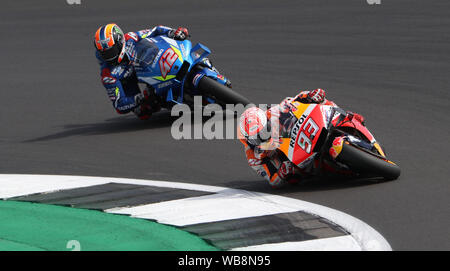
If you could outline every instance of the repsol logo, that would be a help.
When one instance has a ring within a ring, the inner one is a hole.
[[[303,124],[303,123],[307,117],[307,115],[302,114],[302,115],[299,120],[298,122],[299,124]]]
[[[298,133],[300,129],[302,124],[303,124],[307,117],[308,116],[303,114],[292,129],[291,135],[291,139],[289,144],[292,149],[295,145],[296,140],[297,136]]]

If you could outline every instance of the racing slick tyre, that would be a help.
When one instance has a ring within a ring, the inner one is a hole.
[[[230,88],[221,84],[213,79],[203,75],[199,83],[198,88],[203,94],[216,100],[218,104],[224,105],[227,104],[235,104],[233,105],[241,104],[245,106],[251,103],[248,99],[234,91]]]
[[[394,163],[381,156],[372,153],[345,142],[341,152],[336,160],[348,166],[351,170],[355,172],[365,176],[378,177],[382,177],[387,180],[394,180],[398,178],[401,171],[399,167]]]

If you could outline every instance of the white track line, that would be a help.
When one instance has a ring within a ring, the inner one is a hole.
[[[31,194],[49,192],[67,189],[90,186],[108,183],[110,181],[105,178],[86,178],[82,181],[80,181],[80,177],[74,176],[65,176],[43,175],[24,175],[16,174],[12,175],[6,174],[0,174],[0,199],[5,198],[16,197]]]
[[[51,192],[59,190],[103,184],[111,182],[153,186],[201,191],[217,193],[212,195],[182,199],[128,208],[119,208],[108,211],[116,213],[127,213],[137,217],[156,219],[162,223],[169,222],[173,225],[186,225],[196,223],[218,221],[227,219],[297,211],[302,211],[320,216],[342,227],[349,232],[361,250],[391,250],[390,245],[380,234],[371,227],[360,220],[342,212],[323,206],[296,199],[273,195],[221,187],[181,183],[120,178],[73,176],[0,174],[0,198],[8,198],[37,193]],[[283,248],[275,244],[271,244],[279,250],[293,250],[295,243],[301,243],[313,249],[314,245],[302,242],[289,242],[284,244]],[[342,239],[327,238],[331,249],[335,245],[337,250]],[[354,247],[345,242],[343,250],[349,249]],[[255,246],[257,250],[265,247]],[[296,248],[301,249],[302,245]],[[317,239],[322,241],[327,239]],[[336,240],[340,241],[333,244]]]
[[[233,190],[223,190],[216,194],[194,197],[139,206],[127,208],[118,208],[105,211],[118,214],[127,214],[136,217],[150,219],[154,219],[161,223],[179,226],[185,226],[194,224],[252,217],[299,211],[299,209],[272,203],[264,200],[265,196],[249,192]]]
[[[361,247],[351,235],[347,235],[345,236],[333,237],[329,238],[317,239],[305,241],[297,242],[290,242],[267,244],[259,245],[230,249],[236,251],[302,251],[361,251]]]

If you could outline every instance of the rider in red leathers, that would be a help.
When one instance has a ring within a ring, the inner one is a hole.
[[[278,145],[277,139],[281,133],[288,134],[297,120],[291,117],[292,107],[291,102],[296,101],[303,103],[313,103],[333,106],[338,107],[335,103],[325,99],[325,91],[321,89],[316,89],[311,91],[302,91],[297,96],[284,99],[281,103],[265,111],[257,107],[251,107],[244,111],[240,118],[240,125],[239,129],[241,142],[245,147],[246,156],[250,167],[257,172],[257,174],[267,180],[272,187],[280,187],[288,183],[295,183],[299,181],[298,177],[307,174],[311,167],[305,167],[302,169],[296,166],[290,161],[284,161],[279,158],[276,149]],[[357,113],[352,113],[355,117],[360,118],[363,123],[363,117]]]

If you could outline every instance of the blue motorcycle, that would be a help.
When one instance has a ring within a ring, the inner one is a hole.
[[[212,65],[207,57],[211,52],[207,47],[199,43],[193,47],[191,41],[187,40],[181,41],[176,40],[163,36],[158,36],[151,38],[144,38],[137,43],[130,57],[135,69],[138,81],[147,85],[153,88],[161,106],[166,108],[170,108],[176,104],[186,104],[193,107],[194,96],[202,96],[203,105],[211,103],[215,103],[224,107],[227,104],[243,104],[244,106],[250,103],[248,99],[232,90],[230,81],[218,72]]]

